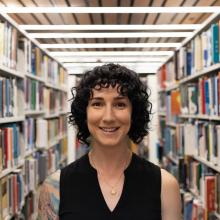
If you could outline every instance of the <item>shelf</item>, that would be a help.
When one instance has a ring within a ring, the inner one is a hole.
[[[207,160],[202,158],[198,156],[192,155],[193,158],[198,161],[204,164],[210,168],[218,172],[220,172],[220,166],[217,166],[212,163],[213,162],[207,161]]]
[[[59,117],[61,115],[59,113],[56,113],[52,114],[48,115],[48,114],[44,116],[44,119],[50,119]]]
[[[59,136],[58,139],[59,140],[61,140],[67,136],[66,134],[63,134]]]
[[[45,83],[45,79],[41,78],[43,77],[36,76],[32,74],[28,73],[25,73],[25,76],[32,79]]]
[[[177,124],[172,122],[167,122],[166,125],[172,127],[177,127]]]
[[[35,148],[27,151],[26,151],[24,156],[27,157],[31,155],[37,151],[37,149]]]
[[[58,90],[65,92],[66,92],[68,91],[64,88],[56,85],[54,85],[50,83],[46,82],[45,85],[47,87]]]
[[[20,160],[22,161],[16,166],[12,168],[8,168],[1,171],[0,174],[0,179],[6,176],[16,170],[20,167],[24,165],[24,160]]]
[[[173,90],[177,89],[179,85],[177,84],[173,84],[175,85],[171,85],[166,88],[165,91],[168,92],[172,90]]]
[[[65,115],[69,113],[66,111],[61,111],[60,110],[59,115]]]
[[[166,116],[166,113],[165,112],[162,112],[158,113],[158,116]]]
[[[45,114],[45,111],[43,110],[28,110],[26,111],[25,112],[26,117],[27,116],[32,115],[38,115]]]
[[[200,119],[214,121],[220,121],[220,116],[213,116],[198,114],[200,115],[192,115],[180,114],[182,115],[178,115],[180,116],[178,117],[185,118]]]
[[[16,70],[14,70],[2,65],[0,65],[0,69],[1,75],[3,75],[7,77],[7,76],[11,76],[16,77],[23,79],[24,77],[24,75],[20,72]]]
[[[171,155],[166,155],[167,158],[175,164],[178,165],[179,163],[177,159],[173,158],[173,156]]]
[[[166,91],[166,89],[162,88],[163,89],[158,89],[158,92],[161,93]]]
[[[179,81],[179,84],[181,84],[192,81],[193,80],[205,75],[211,72],[216,71],[220,69],[220,63],[216,63],[218,64],[215,64],[209,67],[207,67],[204,69],[194,74],[190,75],[190,76],[183,79]]]
[[[24,120],[25,118],[22,116],[18,117],[10,117],[0,118],[0,124],[7,123],[19,122]]]

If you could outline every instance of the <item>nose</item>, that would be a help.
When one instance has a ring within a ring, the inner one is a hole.
[[[103,113],[103,122],[109,122],[107,123],[114,121],[114,117],[115,119],[114,115],[114,111],[111,105],[106,105]]]

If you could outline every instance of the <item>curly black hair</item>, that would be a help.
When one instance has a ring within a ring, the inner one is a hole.
[[[149,124],[152,105],[149,100],[149,95],[147,92],[147,86],[142,83],[137,74],[133,71],[125,67],[118,64],[111,63],[100,66],[98,66],[93,69],[88,71],[83,74],[82,78],[77,86],[72,88],[71,91],[72,95],[71,112],[69,116],[69,123],[77,127],[78,131],[77,133],[77,137],[80,141],[84,143],[89,144],[88,138],[90,135],[87,125],[87,114],[86,109],[90,98],[92,94],[92,89],[99,87],[99,89],[103,88],[107,88],[110,86],[115,87],[116,85],[119,93],[120,94],[128,97],[132,105],[131,127],[128,133],[129,138],[135,143],[140,143],[145,135],[149,134]]]

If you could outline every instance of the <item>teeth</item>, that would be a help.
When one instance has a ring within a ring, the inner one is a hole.
[[[100,128],[106,132],[112,132],[118,129],[116,128]]]

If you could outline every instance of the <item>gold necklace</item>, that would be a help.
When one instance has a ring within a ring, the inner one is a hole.
[[[110,185],[101,174],[99,170],[98,170],[96,165],[93,159],[92,152],[90,152],[90,158],[92,163],[94,167],[97,171],[99,177],[101,177],[106,184],[107,185],[111,188],[110,193],[110,195],[114,196],[117,195],[118,191],[117,192],[117,187],[120,181],[120,180],[124,173],[124,171],[129,161],[130,155],[130,153],[127,160],[125,160],[123,171],[120,175],[118,179],[114,185]]]

